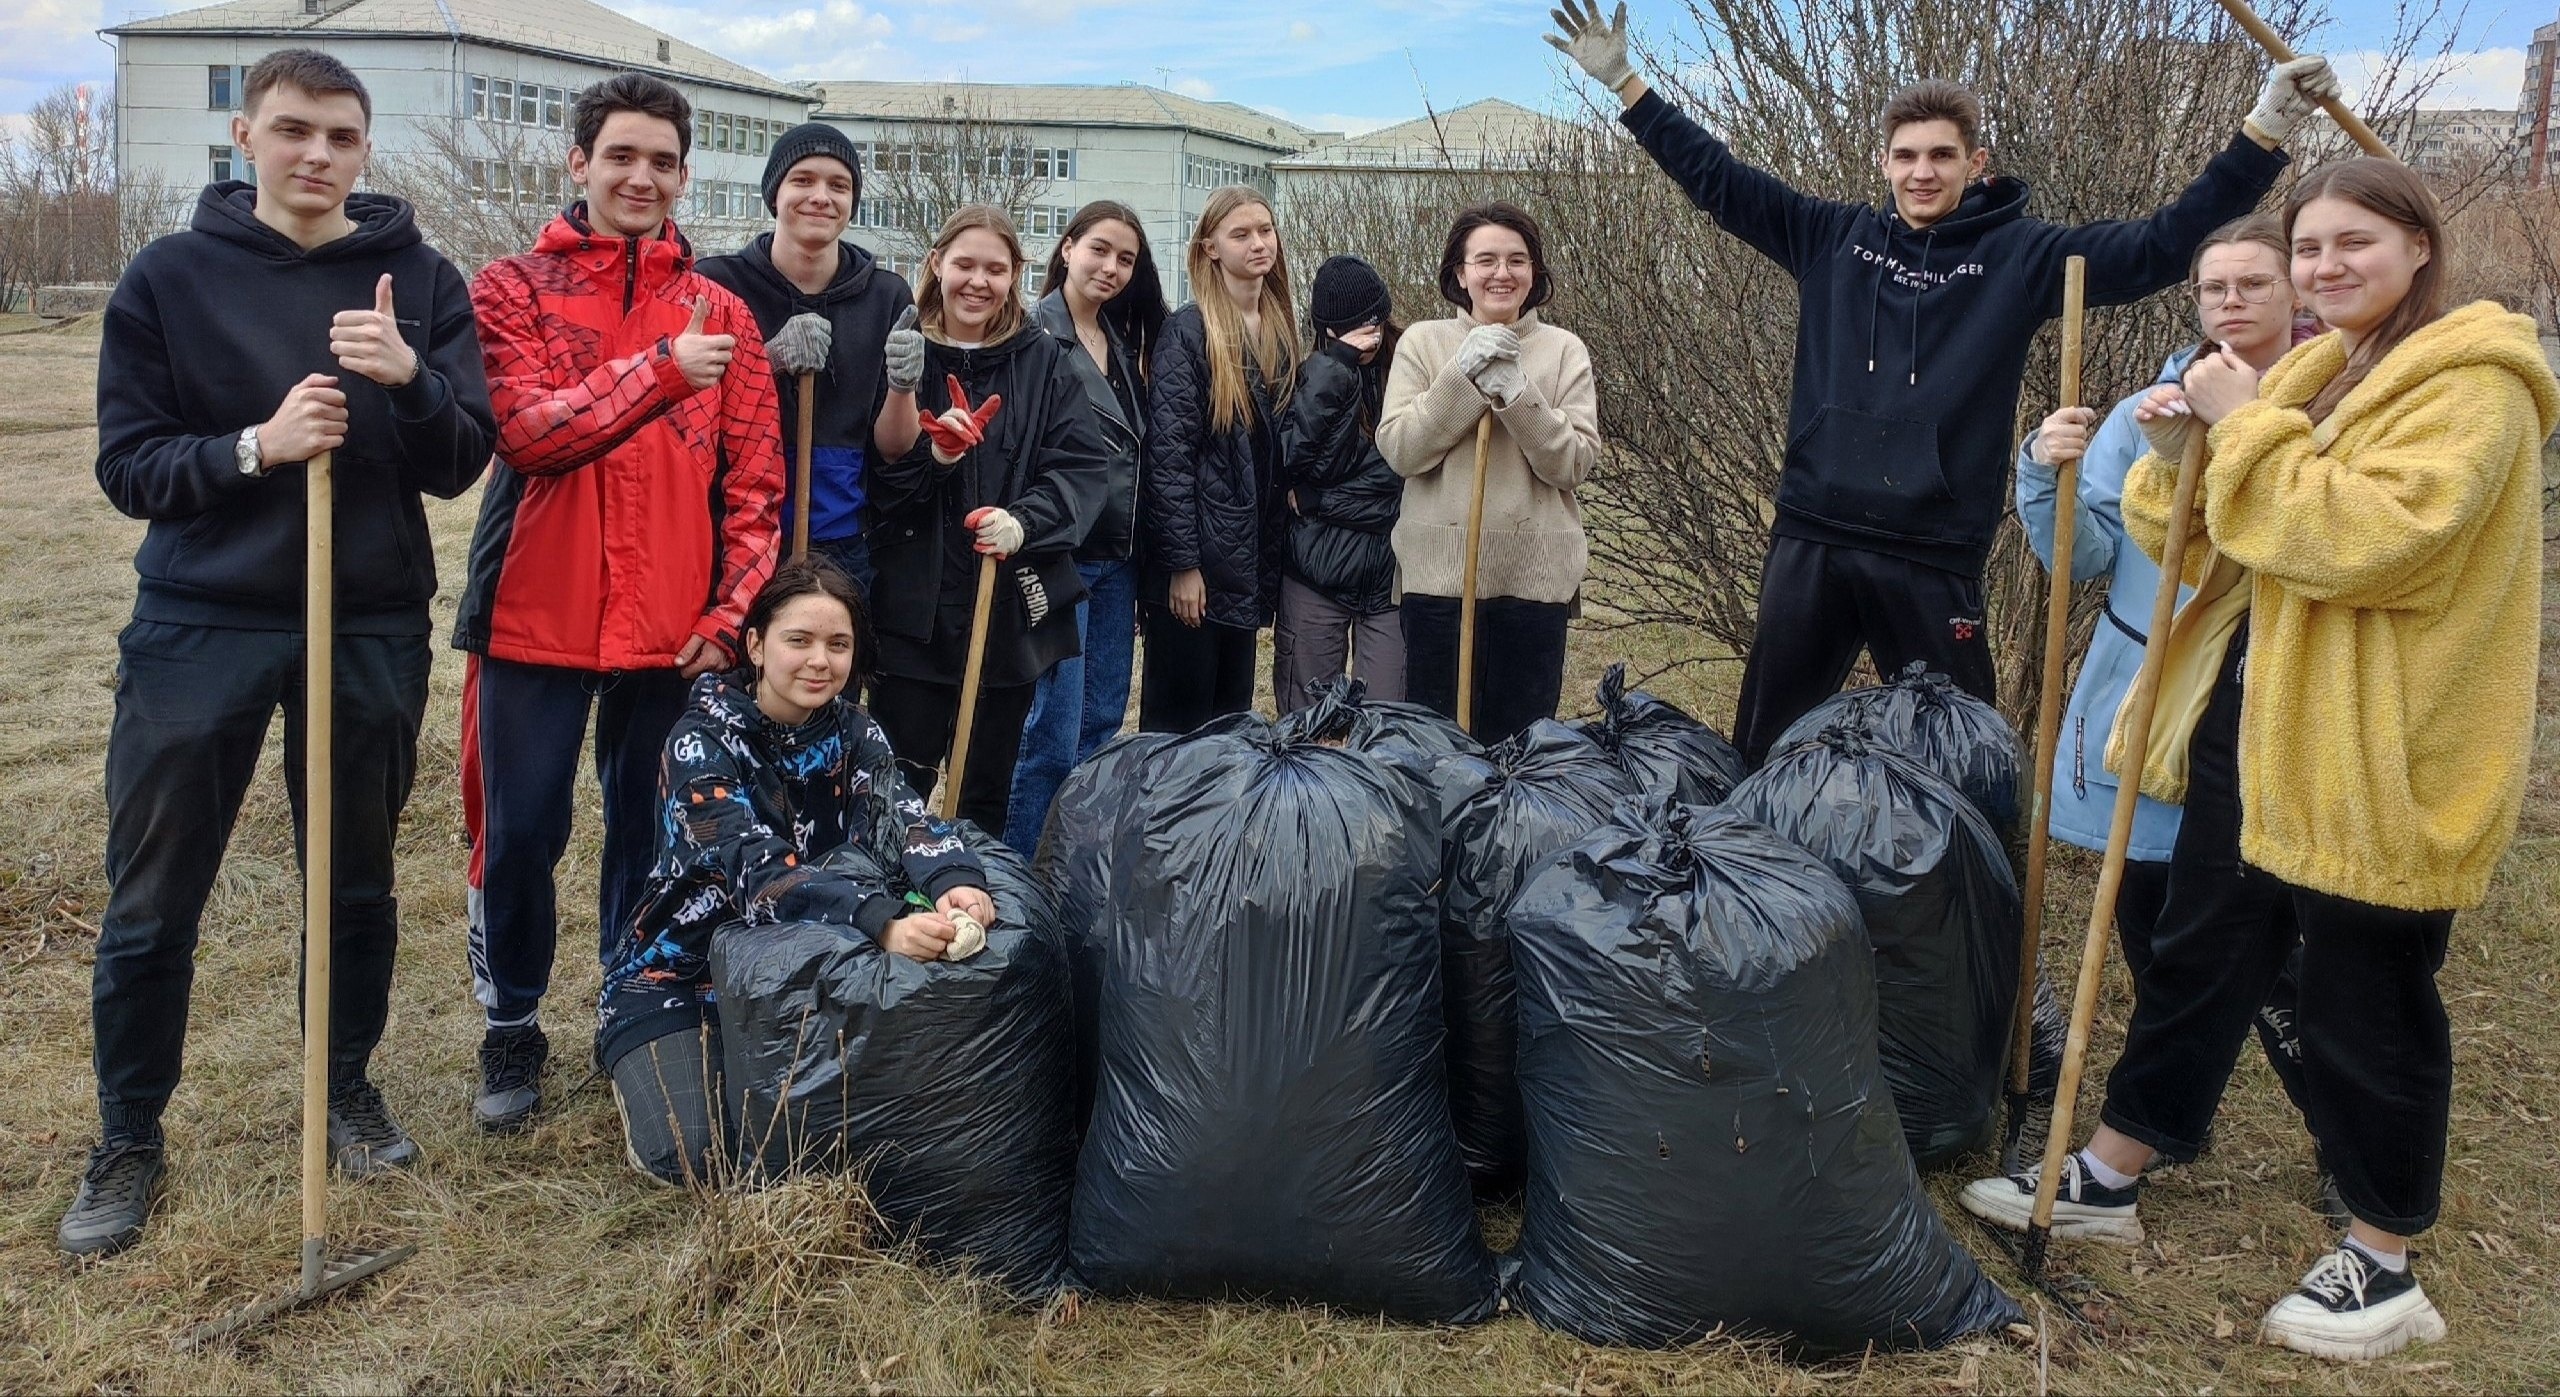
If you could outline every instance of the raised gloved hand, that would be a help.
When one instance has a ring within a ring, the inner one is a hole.
[[[991,395],[973,412],[963,386],[954,374],[945,378],[953,406],[938,416],[924,419],[918,425],[930,440],[933,459],[946,467],[954,465],[971,449],[983,441],[986,427],[1001,407],[1002,395]]]
[[[911,305],[903,310],[884,343],[883,354],[889,386],[893,391],[913,393],[920,384],[924,369],[926,340],[918,327],[918,310]]]
[[[2296,58],[2273,68],[2262,96],[2247,117],[2247,124],[2278,145],[2288,140],[2303,120],[2320,108],[2321,100],[2338,98],[2343,87],[2325,56],[2310,55]]]
[[[1508,407],[1527,391],[1528,381],[1517,357],[1492,359],[1471,379],[1480,393],[1495,407]]]
[[[1608,24],[1600,20],[1599,0],[1588,0],[1587,12],[1574,0],[1560,0],[1561,7],[1550,11],[1561,33],[1546,36],[1547,42],[1563,52],[1585,72],[1615,92],[1634,76],[1626,36],[1626,6],[1621,0]]]
[[[1025,530],[1015,516],[1002,508],[989,506],[977,509],[965,517],[964,522],[976,535],[975,550],[1001,559],[1008,558],[1020,550],[1025,537]]]
[[[826,317],[812,311],[792,316],[767,342],[768,356],[774,371],[791,375],[814,374],[825,370],[832,346],[832,324]]]
[[[1457,371],[1472,381],[1478,381],[1486,365],[1497,360],[1516,360],[1520,351],[1518,336],[1507,325],[1478,325],[1467,333],[1452,361]]]

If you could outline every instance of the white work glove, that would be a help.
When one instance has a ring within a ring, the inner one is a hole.
[[[1516,361],[1521,349],[1516,333],[1509,326],[1486,324],[1469,330],[1452,361],[1456,370],[1471,381],[1477,381],[1487,364],[1500,360]]]
[[[1514,357],[1490,360],[1471,380],[1479,392],[1495,407],[1509,407],[1527,391],[1528,384],[1524,370]]]
[[[792,316],[767,343],[768,358],[774,371],[790,375],[812,374],[824,371],[831,350],[832,326],[828,318],[813,312]]]
[[[1626,30],[1626,7],[1622,0],[1616,7],[1612,20],[1605,24],[1600,19],[1599,0],[1588,0],[1587,12],[1575,0],[1560,0],[1561,7],[1550,12],[1561,33],[1546,36],[1548,42],[1566,55],[1586,73],[1615,92],[1635,75],[1628,53]]]
[[[955,962],[969,959],[985,949],[987,942],[986,928],[966,911],[953,910],[947,917],[954,930],[953,938],[943,951],[944,959]]]
[[[926,347],[925,335],[917,326],[919,312],[910,304],[895,323],[882,348],[889,387],[894,391],[912,393],[919,387],[924,370]]]
[[[2259,102],[2246,117],[2247,124],[2279,146],[2289,139],[2302,121],[2320,108],[2321,100],[2337,98],[2343,91],[2339,80],[2325,56],[2302,56],[2274,67]]]
[[[1010,512],[998,507],[984,507],[970,513],[963,522],[976,533],[975,548],[977,552],[991,555],[999,559],[1008,558],[1020,550],[1025,538],[1024,528]]]

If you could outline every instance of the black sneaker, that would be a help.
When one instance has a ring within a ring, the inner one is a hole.
[[[2129,1244],[2139,1244],[2145,1237],[2137,1213],[2140,1179],[2121,1189],[2110,1188],[2087,1174],[2077,1151],[2065,1158],[2052,1221],[2052,1235],[2057,1238],[2085,1238]],[[1976,1217],[2009,1231],[2030,1231],[2041,1166],[2018,1173],[1978,1180],[1966,1186],[1958,1198],[1962,1207]]]
[[[2275,1305],[2262,1322],[2261,1342],[2332,1360],[2363,1361],[2394,1354],[2411,1344],[2443,1340],[2448,1328],[2414,1277],[2415,1252],[2409,1253],[2412,1265],[2396,1272],[2377,1264],[2356,1247],[2343,1245],[2319,1260],[2304,1277],[2297,1292]]]
[[[476,1121],[484,1133],[511,1134],[525,1129],[540,1103],[539,1079],[548,1059],[548,1040],[537,1024],[487,1031],[480,1050],[481,1088],[472,1108]]]
[[[118,1141],[99,1145],[91,1151],[76,1197],[57,1229],[57,1244],[63,1253],[76,1257],[102,1256],[122,1251],[139,1240],[165,1173],[165,1150],[159,1142]]]
[[[389,1169],[414,1166],[421,1151],[390,1114],[380,1092],[370,1081],[360,1077],[331,1086],[328,1107],[328,1141],[338,1172],[354,1179]]]

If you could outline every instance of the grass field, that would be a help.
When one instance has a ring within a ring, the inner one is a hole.
[[[1795,1367],[1751,1346],[1713,1340],[1667,1355],[1591,1349],[1509,1316],[1473,1330],[1418,1329],[1310,1308],[1089,1303],[1026,1313],[870,1245],[855,1189],[826,1183],[704,1199],[645,1186],[623,1163],[612,1106],[600,1086],[560,1101],[582,1074],[596,973],[589,958],[596,827],[591,784],[566,866],[551,1112],[531,1135],[487,1141],[466,1120],[480,1025],[464,962],[455,740],[458,658],[441,653],[400,866],[406,940],[377,1079],[428,1155],[422,1170],[335,1190],[335,1233],[345,1240],[422,1242],[419,1256],[355,1294],[201,1355],[172,1352],[184,1328],[288,1287],[297,1251],[294,961],[298,890],[273,742],[204,924],[186,1081],[170,1112],[171,1188],[143,1246],[101,1265],[66,1268],[51,1241],[95,1130],[87,1009],[94,929],[103,904],[101,772],[117,632],[129,612],[136,526],[103,503],[90,474],[95,333],[79,330],[0,334],[0,810],[13,812],[0,853],[0,966],[11,994],[0,1046],[15,1065],[0,1101],[0,1391],[465,1390],[1119,1391],[1824,1392],[2471,1392],[2560,1388],[2560,1191],[2552,1186],[2552,1123],[2559,1115],[2560,725],[2544,722],[2523,832],[2487,906],[2459,922],[2443,983],[2454,1013],[2459,1066],[2445,1219],[2425,1244],[2424,1279],[2454,1328],[2451,1342],[2365,1367],[2336,1368],[2252,1345],[2258,1315],[2332,1239],[2310,1211],[2310,1149],[2261,1061],[2244,1061],[2208,1160],[2161,1176],[2145,1209],[2154,1241],[2136,1252],[2066,1247],[2060,1259],[2097,1286],[2093,1327],[2054,1322],[2040,1345],[1982,1342],[1945,1352]],[[2066,853],[2054,891],[2047,964],[2067,976],[2090,891],[2090,860]],[[445,579],[456,578],[473,502],[432,506]],[[2560,712],[2560,588],[2546,588],[2543,713]],[[1719,721],[1730,712],[1711,667],[1666,688]],[[1568,706],[1585,698],[1607,654],[1578,636]],[[2095,1062],[2110,1062],[2125,1000],[2112,976]],[[1955,1231],[2005,1283],[2015,1268],[1984,1235],[1961,1221]],[[1951,1217],[1953,1190],[1987,1159],[1930,1179]],[[1655,665],[1677,652],[1677,637],[1635,637]]]

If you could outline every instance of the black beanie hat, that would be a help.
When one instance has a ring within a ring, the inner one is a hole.
[[[862,180],[862,163],[852,143],[838,128],[819,122],[811,122],[795,127],[784,134],[772,145],[761,183],[763,197],[769,212],[778,213],[778,196],[780,188],[792,167],[804,159],[819,156],[834,158],[846,165],[852,176],[854,201],[859,203]]]
[[[1310,320],[1317,330],[1339,333],[1388,316],[1393,308],[1388,288],[1378,271],[1359,256],[1344,254],[1327,258],[1316,271],[1310,301]]]

